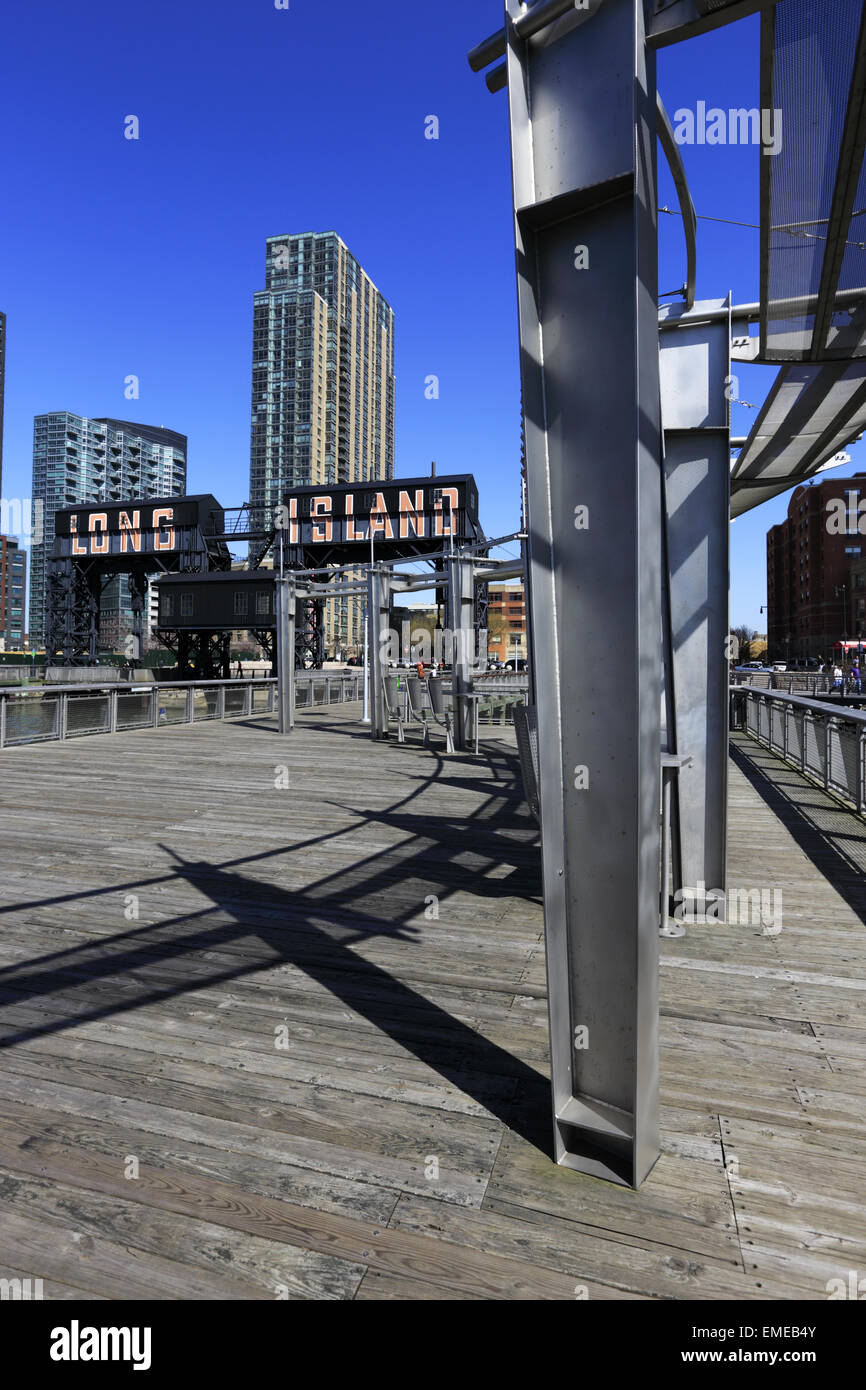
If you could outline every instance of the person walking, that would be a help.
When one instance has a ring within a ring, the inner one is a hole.
[[[851,669],[850,676],[851,688],[858,694],[862,693],[862,676],[858,661],[855,661]]]

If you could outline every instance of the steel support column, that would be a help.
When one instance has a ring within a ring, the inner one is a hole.
[[[643,0],[606,0],[590,18],[575,10],[524,43],[512,27],[523,11],[518,0],[508,0],[508,71],[527,472],[529,593],[533,680],[538,717],[542,843],[556,1159],[565,1166],[635,1186],[642,1181],[658,1157],[658,894],[660,878],[661,518],[657,281],[656,95],[654,61],[645,44]],[[609,660],[613,645],[618,653],[615,676]]]
[[[665,455],[666,524],[673,670],[672,706],[675,724],[669,744],[670,751],[691,756],[691,763],[680,771],[677,786],[683,881],[673,886],[725,891],[726,879],[728,699],[730,442],[728,385],[730,381],[731,319],[717,316],[721,303],[709,300],[688,311],[673,306],[663,311],[660,327],[660,366]],[[714,312],[712,318],[701,319],[701,310]]]
[[[276,581],[276,658],[277,662],[279,733],[286,734],[293,730],[295,713],[295,630],[296,592],[294,580],[289,576]]]
[[[370,672],[369,709],[371,725],[371,734],[374,740],[387,738],[388,727],[384,697],[384,678],[388,668],[388,657],[390,638],[391,575],[386,566],[377,564],[368,568],[368,595],[367,599],[369,668]]]
[[[474,739],[473,718],[473,702],[465,697],[472,689],[476,640],[474,575],[475,565],[474,557],[457,554],[448,560],[449,595],[448,610],[452,634],[452,688],[454,707],[454,740],[456,750],[471,748]]]

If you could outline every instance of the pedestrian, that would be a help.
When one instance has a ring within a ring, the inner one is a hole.
[[[841,689],[842,687],[843,674],[841,669],[838,665],[834,665],[833,670],[833,689]]]
[[[862,676],[859,664],[856,660],[851,669],[850,678],[852,687],[859,695],[862,691]]]

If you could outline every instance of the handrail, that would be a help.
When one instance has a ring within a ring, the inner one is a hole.
[[[175,678],[165,679],[157,678],[139,681],[104,681],[63,684],[57,683],[47,683],[0,687],[0,697],[22,693],[43,695],[63,692],[117,690],[121,692],[137,691],[144,692],[156,687],[165,688],[233,687],[240,688],[248,685],[260,688],[277,683],[277,677],[265,676],[206,680],[186,681]],[[339,671],[331,672],[318,670],[295,671],[295,682],[327,679],[351,681],[359,679],[356,674]]]
[[[0,688],[0,749],[102,734],[166,727],[270,714],[275,711],[278,682],[274,677],[198,681],[98,682]],[[361,676],[360,667],[357,672],[296,671],[298,694],[305,692],[300,709],[359,700]]]
[[[731,727],[740,729],[796,767],[801,774],[847,804],[859,814],[866,814],[866,712],[788,693],[741,685],[730,685]]]
[[[842,705],[837,706],[817,699],[776,690],[746,685],[731,685],[730,689],[732,693],[748,695],[788,703],[795,706],[807,708],[822,716],[849,721],[866,726],[866,711],[853,709]],[[866,700],[866,694],[862,697]]]

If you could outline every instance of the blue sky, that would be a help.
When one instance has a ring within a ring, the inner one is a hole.
[[[3,494],[29,497],[33,415],[56,408],[161,424],[189,435],[189,490],[213,492],[227,506],[247,500],[252,296],[263,284],[266,235],[336,228],[396,310],[397,473],[474,471],[488,535],[509,532],[519,524],[519,393],[508,139],[504,93],[494,98],[465,62],[468,49],[497,27],[503,10],[498,0],[462,0],[460,6],[407,5],[404,0],[292,0],[289,11],[276,11],[272,0],[148,0],[147,5],[91,0],[84,6],[45,0],[37,6],[9,6],[3,21],[0,306],[9,315]],[[660,54],[660,84],[667,106],[758,105],[757,21],[748,20]],[[698,213],[757,222],[758,154],[753,147],[685,147],[683,151]],[[734,294],[734,303],[758,299],[758,232],[700,223],[698,297]],[[786,510],[781,498],[732,526],[732,620],[764,629],[764,533]],[[674,217],[661,217],[660,290],[674,289],[684,279],[683,231]],[[742,398],[760,402],[774,371],[752,367],[739,370]],[[735,406],[734,431],[747,434],[755,412]],[[124,117],[140,117],[140,141],[123,139]],[[424,121],[432,113],[440,120],[440,140],[424,140]],[[427,375],[440,377],[440,400],[424,399]],[[140,400],[124,399],[124,379],[139,376]],[[672,183],[662,178],[661,202],[676,206]],[[856,445],[853,466],[866,467]]]

